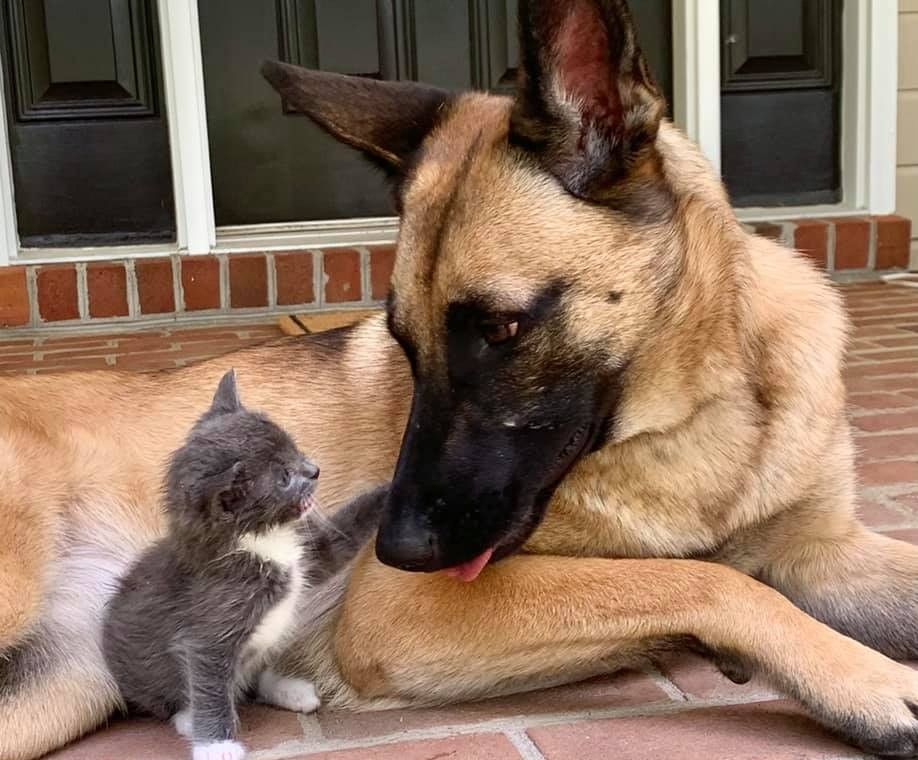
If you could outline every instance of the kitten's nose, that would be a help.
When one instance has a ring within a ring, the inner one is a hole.
[[[320,472],[320,467],[309,461],[304,461],[301,471],[304,477],[309,480],[314,480],[318,479]]]

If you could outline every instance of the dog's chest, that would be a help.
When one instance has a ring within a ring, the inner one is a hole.
[[[285,571],[288,579],[283,593],[280,598],[262,617],[244,645],[244,659],[249,661],[260,659],[279,645],[294,627],[298,598],[305,585],[302,555],[302,544],[295,528],[284,526],[261,534],[245,534],[239,538],[239,548],[256,556],[260,561],[273,564]]]

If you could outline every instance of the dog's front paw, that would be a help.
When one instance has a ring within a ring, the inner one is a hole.
[[[848,663],[848,673],[834,683],[826,685],[825,690],[833,695],[833,714],[829,721],[842,737],[872,754],[887,758],[918,758],[918,672],[859,645],[862,656],[856,661],[852,658]]]
[[[258,689],[258,698],[261,702],[294,712],[307,713],[314,712],[320,705],[320,701],[316,693],[313,683],[304,679],[281,676],[270,670],[266,670],[259,676]]]
[[[242,760],[246,755],[246,751],[243,745],[235,741],[226,740],[207,744],[195,744],[193,747],[193,760]]]

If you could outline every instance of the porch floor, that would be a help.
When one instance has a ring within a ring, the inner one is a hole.
[[[242,739],[260,760],[295,758],[315,760],[511,760],[580,760],[682,758],[772,759],[864,757],[833,738],[760,681],[737,687],[700,659],[680,657],[643,672],[629,672],[536,693],[435,710],[395,711],[356,715],[322,710],[308,717],[254,706],[242,711]],[[845,287],[844,292],[856,326],[847,371],[851,412],[858,439],[862,518],[874,529],[918,544],[918,290],[874,283]],[[279,335],[276,326],[263,325],[159,330],[103,335],[0,339],[0,371],[33,373],[85,367],[111,367],[142,371],[185,364]],[[119,721],[51,756],[56,760],[185,760],[191,753],[170,727],[143,720]]]

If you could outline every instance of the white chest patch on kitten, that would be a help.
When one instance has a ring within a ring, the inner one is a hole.
[[[302,543],[295,526],[284,525],[262,533],[243,534],[238,541],[239,550],[251,553],[263,561],[277,564],[289,573],[289,585],[283,598],[267,612],[246,643],[245,647],[248,658],[266,655],[284,639],[294,626],[298,598],[304,586]]]

